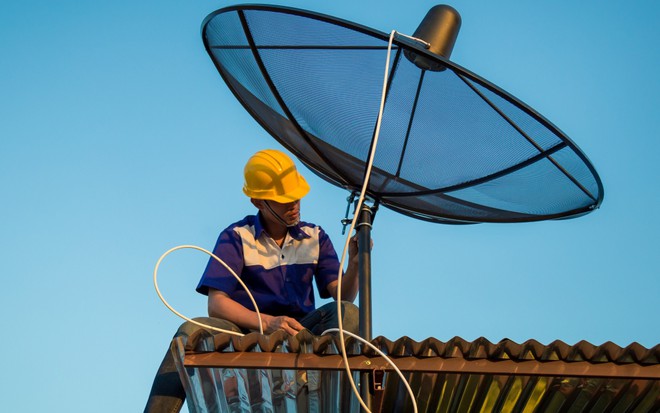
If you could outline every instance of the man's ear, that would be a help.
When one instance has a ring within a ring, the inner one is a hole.
[[[255,207],[261,211],[264,206],[264,202],[263,200],[251,198],[251,202]]]

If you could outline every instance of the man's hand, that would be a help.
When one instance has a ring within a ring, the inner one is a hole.
[[[358,244],[358,235],[356,234],[351,237],[349,244],[348,252],[349,256],[349,266],[351,262],[357,262],[358,258],[359,249]],[[370,251],[373,247],[374,243],[372,238],[370,238]]]
[[[263,329],[265,334],[266,333],[270,334],[278,330],[283,330],[291,335],[295,335],[304,328],[298,321],[290,317],[284,316],[271,316],[262,314]]]
[[[349,258],[349,262],[352,260],[357,260],[358,250],[358,239],[357,235],[353,235],[355,236],[352,236],[349,243],[348,252]]]

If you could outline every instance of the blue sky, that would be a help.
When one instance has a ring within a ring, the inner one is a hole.
[[[221,228],[253,211],[241,192],[243,164],[255,150],[280,146],[257,125],[228,90],[203,49],[199,27],[206,14],[231,3],[212,1],[12,1],[0,3],[0,184],[3,194],[0,204],[0,298],[4,381],[0,394],[7,411],[139,411],[143,407],[155,371],[180,320],[159,303],[151,281],[153,266],[164,251],[182,243],[211,248]],[[525,340],[578,342],[655,345],[660,342],[659,191],[660,155],[660,48],[660,4],[644,0],[625,7],[611,2],[454,1],[464,21],[451,59],[520,98],[555,124],[577,143],[593,162],[605,185],[605,200],[600,210],[579,219],[525,224],[485,224],[456,227],[425,223],[381,208],[374,226],[373,275],[374,336],[449,339],[453,337]],[[362,1],[274,3],[326,13],[388,32],[394,28],[410,35],[434,2]],[[206,313],[206,299],[194,291],[207,257],[195,250],[171,254],[160,273],[162,291],[176,308],[192,317]],[[340,248],[346,192],[325,183],[303,168],[313,189],[303,203],[303,219],[321,224]]]

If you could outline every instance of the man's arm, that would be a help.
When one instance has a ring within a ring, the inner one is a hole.
[[[342,277],[342,284],[341,297],[342,301],[346,301],[353,302],[358,294],[359,286],[359,276],[357,236],[353,236],[349,244],[349,259],[347,268]],[[335,301],[337,300],[338,280],[336,280],[328,284],[328,291]]]
[[[209,288],[208,298],[208,312],[210,317],[220,318],[232,322],[242,328],[259,331],[259,326],[258,317],[257,313],[246,308],[244,306],[230,298],[225,292]],[[304,328],[298,321],[290,317],[282,316],[277,317],[261,313],[262,324],[264,332],[269,334],[281,329],[292,335],[296,334]]]

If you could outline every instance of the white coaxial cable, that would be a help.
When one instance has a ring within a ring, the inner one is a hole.
[[[384,76],[380,104],[372,147],[367,162],[365,177],[355,209],[355,213],[349,229],[342,253],[339,270],[337,294],[338,332],[339,332],[341,352],[347,374],[351,387],[362,407],[366,412],[371,413],[370,409],[366,405],[364,401],[361,397],[351,373],[345,346],[344,335],[350,333],[344,331],[343,327],[341,307],[341,287],[342,283],[343,267],[350,241],[351,235],[356,225],[357,219],[364,200],[370,177],[379,136],[386,95],[389,72],[390,59],[393,40],[397,32],[392,29],[389,38]],[[412,390],[401,373],[399,373],[405,383],[413,402],[414,412],[417,412],[417,404]],[[349,335],[355,337],[354,333]],[[366,340],[359,338],[365,342]]]
[[[244,334],[229,330],[219,328],[202,323],[189,318],[175,310],[165,299],[161,293],[158,285],[157,278],[158,270],[161,263],[164,258],[171,253],[177,250],[184,249],[193,249],[201,251],[209,255],[226,268],[238,281],[244,288],[253,304],[259,321],[259,331],[263,336],[263,327],[261,315],[257,304],[248,288],[236,273],[222,260],[211,252],[203,248],[192,245],[180,245],[169,250],[162,255],[157,262],[154,271],[153,279],[155,288],[158,295],[161,300],[168,309],[181,318],[199,326],[216,331],[239,336],[244,336]]]

